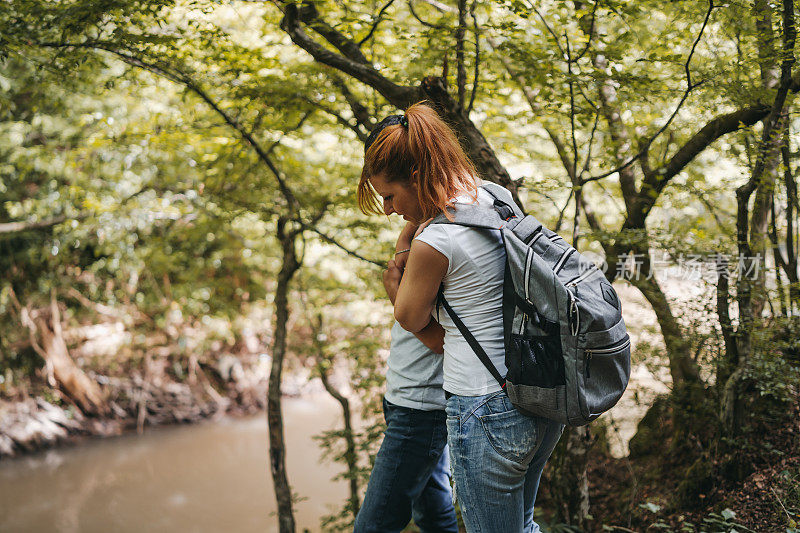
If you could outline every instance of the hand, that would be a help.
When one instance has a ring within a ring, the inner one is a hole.
[[[406,224],[398,236],[396,244],[396,250],[401,250],[409,248],[411,245],[412,240],[417,229],[418,225],[410,221],[406,223]]]
[[[396,253],[394,257],[394,262],[396,266],[401,272],[404,271],[408,258],[410,254],[410,248],[405,248],[407,249],[397,251],[402,253]]]
[[[403,271],[407,262],[413,238],[418,226],[412,222],[407,222],[403,229],[400,233],[397,240],[395,250],[394,260],[398,268]]]
[[[415,238],[420,235],[423,230],[430,224],[433,219],[434,218],[430,218],[418,226],[414,235],[414,239]]]
[[[383,273],[383,283],[390,300],[394,306],[394,304],[398,289],[402,276],[402,272],[394,260],[390,260],[385,271]]]

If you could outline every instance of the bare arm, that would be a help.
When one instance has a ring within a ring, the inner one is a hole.
[[[406,268],[401,278],[397,275],[400,271],[390,273],[388,283],[386,279],[387,292],[395,292],[395,317],[406,330],[416,332],[425,328],[432,319],[431,314],[434,308],[438,291],[448,267],[448,261],[445,256],[426,243],[416,239],[412,244]]]
[[[444,330],[428,313],[429,322],[421,330],[412,333],[426,346],[435,353],[439,354],[443,353]],[[402,277],[402,270],[398,265],[399,261],[389,261],[389,267],[384,273],[384,284],[391,302],[394,306],[400,280]]]
[[[422,343],[434,353],[441,355],[443,354],[444,330],[440,324],[431,318],[427,326],[414,334]]]

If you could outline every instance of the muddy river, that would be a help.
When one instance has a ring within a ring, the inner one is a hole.
[[[100,440],[88,440],[74,446],[26,457],[0,460],[0,532],[84,532],[88,533],[129,532],[277,532],[276,507],[268,465],[266,417],[259,416],[246,419],[227,419],[190,426],[149,429],[143,434]],[[321,395],[310,399],[284,399],[288,470],[293,490],[303,499],[295,505],[298,530],[319,531],[321,518],[345,500],[347,488],[344,483],[330,481],[340,467],[321,461],[321,452],[313,436],[333,427],[340,418],[336,402]]]

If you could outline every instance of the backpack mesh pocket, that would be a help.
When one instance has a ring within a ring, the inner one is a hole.
[[[565,383],[565,375],[564,362],[561,351],[561,343],[559,335],[535,336],[512,334],[507,348],[506,361],[508,372],[506,379],[517,385],[529,385],[546,388],[554,388]]]

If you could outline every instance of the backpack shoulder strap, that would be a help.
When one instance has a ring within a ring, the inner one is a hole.
[[[491,182],[485,182],[480,186],[495,199],[495,209],[499,208],[499,204],[510,208],[514,216],[521,218],[523,218],[525,215],[519,206],[515,203],[510,191],[498,184]]]
[[[502,228],[506,223],[494,209],[470,204],[456,204],[455,209],[449,211],[453,216],[453,220],[448,219],[443,213],[435,217],[430,224],[452,224],[481,229],[490,229],[497,230]]]
[[[499,384],[504,391],[506,384],[505,380],[491,361],[488,355],[470,331],[445,299],[443,293],[443,288],[440,287],[437,298],[439,303],[443,306],[449,315],[462,335],[483,364]]]
[[[453,224],[475,228],[491,229],[495,230],[502,229],[510,219],[523,216],[521,211],[514,203],[509,192],[501,186],[491,183],[486,183],[480,186],[495,199],[494,205],[490,207],[473,204],[455,203],[455,209],[449,211],[455,219],[449,220],[443,213],[433,219],[430,224]]]

